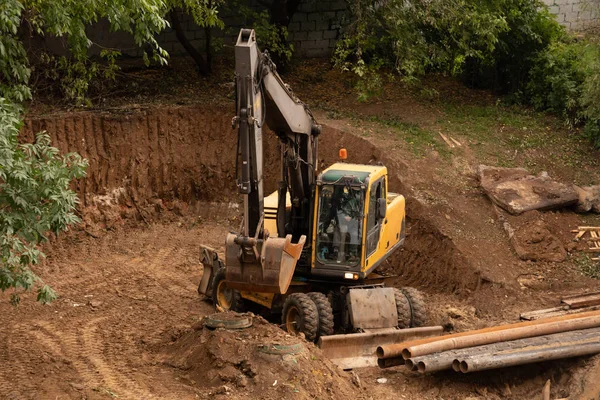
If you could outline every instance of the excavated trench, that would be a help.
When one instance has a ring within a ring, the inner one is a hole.
[[[231,127],[231,113],[215,107],[197,106],[170,106],[118,112],[84,112],[27,118],[23,130],[23,140],[32,140],[34,133],[45,129],[51,136],[54,145],[64,152],[76,151],[89,160],[88,176],[75,184],[83,208],[93,208],[98,206],[99,199],[112,199],[134,210],[156,201],[180,201],[191,204],[201,202],[236,203],[239,199],[235,189],[235,154],[237,134]],[[465,289],[473,290],[479,286],[479,274],[449,238],[438,230],[433,220],[428,217],[426,209],[410,197],[410,189],[402,182],[401,173],[403,166],[364,138],[324,125],[319,144],[320,167],[324,168],[337,160],[339,147],[347,147],[351,162],[360,163],[383,162],[388,168],[390,179],[390,190],[406,194],[408,235],[404,248],[393,255],[381,269],[385,273],[398,275],[401,283],[421,286],[432,292],[461,292]],[[266,185],[267,194],[276,189],[279,168],[277,140],[266,132],[264,141]]]

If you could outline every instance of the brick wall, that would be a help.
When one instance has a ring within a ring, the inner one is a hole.
[[[598,24],[598,11],[600,11],[600,0],[543,0],[545,4],[549,7],[551,13],[555,15],[559,23],[569,29],[575,31],[583,30],[589,28]]]

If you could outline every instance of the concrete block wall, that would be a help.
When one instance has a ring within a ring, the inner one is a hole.
[[[341,24],[347,9],[347,0],[303,0],[289,25],[289,40],[295,45],[295,57],[329,57],[334,50],[336,42],[339,38]],[[559,23],[574,31],[586,29],[599,23],[600,0],[543,0],[549,7],[551,13],[555,15]],[[139,57],[143,54],[143,49],[137,48],[133,40],[129,34],[121,32],[110,32],[107,21],[101,21],[88,29],[91,40],[105,47],[120,48],[124,55]],[[220,16],[226,26],[225,30],[212,29],[212,36],[227,46],[234,46],[240,28],[247,26],[243,18],[224,11]],[[203,51],[205,44],[205,33],[204,29],[196,25],[190,17],[182,14],[180,18],[187,37],[192,44]],[[184,55],[185,52],[172,29],[167,29],[157,37],[158,43],[172,55]],[[257,10],[264,10],[256,0],[250,0],[250,5]],[[92,48],[92,52],[99,52],[99,48]]]
[[[296,57],[327,57],[331,55],[339,35],[342,20],[347,7],[345,0],[303,0],[289,25],[289,39],[294,45]],[[88,29],[88,34],[92,41],[105,47],[118,48],[122,49],[122,54],[135,57],[141,57],[144,50],[136,47],[129,34],[110,32],[107,21],[101,21]],[[214,29],[210,32],[214,38],[220,40],[226,46],[234,46],[240,29],[247,26],[243,18],[224,12],[220,16],[226,26],[225,30]],[[195,24],[191,18],[184,14],[180,14],[181,23],[189,41],[203,52],[205,44],[205,30]],[[185,50],[177,39],[174,31],[169,28],[156,37],[159,44],[172,55],[185,55]],[[257,10],[265,10],[254,0],[250,4]]]
[[[576,31],[584,30],[598,25],[599,21],[600,4],[600,0],[543,0],[548,7],[551,13],[556,16],[558,22],[569,30]]]

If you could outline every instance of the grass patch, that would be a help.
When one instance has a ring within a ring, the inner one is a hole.
[[[543,170],[558,171],[565,169],[573,169],[577,181],[588,185],[589,174],[585,174],[584,167],[598,167],[597,152],[591,149],[589,143],[574,129],[569,131],[559,120],[546,114],[527,109],[499,104],[480,105],[448,103],[440,103],[440,107],[446,115],[437,121],[444,133],[461,135],[469,140],[470,146],[481,161],[504,167],[525,167],[535,174]]]
[[[444,144],[440,145],[437,135],[430,130],[424,129],[417,124],[406,122],[395,116],[364,116],[361,120],[381,125],[392,130],[398,139],[405,141],[409,145],[408,149],[417,156],[422,157],[430,150],[436,150],[444,159],[449,160],[451,154],[448,148]]]
[[[579,254],[574,261],[583,274],[584,275],[594,279],[600,279],[600,262],[594,261],[586,254]]]

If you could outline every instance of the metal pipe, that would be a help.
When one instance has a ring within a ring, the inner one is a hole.
[[[550,346],[545,346],[531,350],[519,351],[510,350],[505,352],[476,356],[466,359],[460,361],[460,371],[464,373],[514,366],[538,362],[595,354],[600,353],[600,338],[596,337],[587,339],[583,341],[560,344],[554,344]]]
[[[453,363],[456,359],[460,359],[479,354],[486,354],[511,349],[517,349],[526,347],[537,346],[553,343],[562,343],[578,339],[582,339],[592,337],[600,337],[600,328],[592,328],[583,330],[566,332],[536,337],[496,343],[485,345],[441,352],[408,359],[405,364],[409,369],[423,373],[429,373],[452,368],[456,371],[459,371],[458,367]]]
[[[452,334],[436,338],[428,338],[381,346],[377,350],[377,357],[382,358],[390,358],[401,356],[407,359],[437,352],[492,343],[499,341],[510,340],[580,329],[596,327],[600,326],[600,310],[583,313],[549,318],[541,320],[529,321],[491,327],[473,331]],[[488,340],[473,343],[462,338],[484,336]],[[509,336],[505,338],[501,334],[492,341],[488,338],[489,334],[494,335],[504,331],[511,331]],[[545,328],[535,328],[541,326]]]

